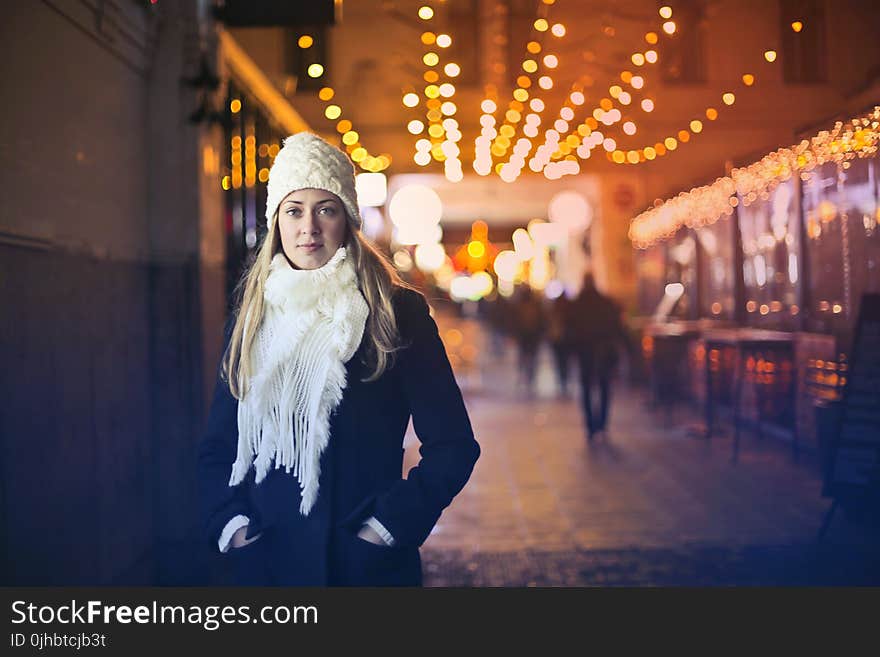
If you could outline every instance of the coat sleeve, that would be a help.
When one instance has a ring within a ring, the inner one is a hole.
[[[394,367],[408,401],[415,431],[421,443],[419,463],[410,470],[406,479],[400,479],[390,488],[377,496],[373,514],[391,534],[398,546],[420,546],[426,539],[443,511],[466,483],[480,454],[480,448],[475,439],[467,412],[436,325],[421,294],[407,290],[400,290],[396,313],[399,330],[405,347],[396,354],[398,361]]]
[[[232,465],[236,456],[238,439],[237,416],[238,401],[232,396],[227,383],[220,378],[220,366],[218,365],[215,389],[205,430],[199,446],[197,467],[201,517],[205,536],[215,550],[224,527],[236,515],[251,516],[245,485],[248,479],[233,487],[228,486]],[[223,354],[229,342],[235,318],[229,317],[224,332]]]

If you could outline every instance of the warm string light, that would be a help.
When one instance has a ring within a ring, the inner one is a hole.
[[[414,161],[421,166],[427,166],[432,159],[444,163],[444,172],[448,180],[459,183],[463,178],[459,144],[462,137],[458,122],[454,117],[458,109],[453,99],[456,89],[452,81],[461,73],[460,66],[453,62],[443,62],[443,52],[453,44],[453,38],[449,34],[427,31],[422,34],[421,40],[426,49],[422,59],[426,69],[423,78],[427,84],[425,88],[427,129],[420,120],[411,120],[407,126],[410,133],[420,135],[424,129],[428,138],[421,137],[417,140]],[[431,8],[427,5],[420,8],[418,17],[427,22],[434,17],[433,11],[422,11]],[[413,99],[408,94],[404,96],[404,104],[412,103]]]
[[[481,134],[475,141],[475,156],[473,167],[477,174],[483,176],[489,175],[492,170],[492,155],[491,150],[492,140],[497,136],[498,132],[495,127],[496,121],[494,114],[497,110],[497,104],[494,98],[496,96],[494,86],[486,89],[486,96],[480,105],[482,113],[480,118]]]
[[[585,160],[589,158],[593,150],[601,145],[609,160],[618,163],[638,163],[657,157],[657,149],[650,146],[646,154],[644,149],[625,152],[616,148],[616,141],[599,130],[599,122],[609,128],[623,121],[624,115],[620,108],[615,107],[615,101],[625,109],[633,103],[633,94],[616,83],[608,88],[609,97],[602,98],[589,116],[560,141],[558,127],[568,127],[561,124],[545,133],[545,141],[529,164],[533,171],[543,171],[547,179],[556,179],[564,175],[572,175],[579,172],[578,158]],[[651,47],[646,50],[632,53],[630,59],[637,67],[657,63],[659,57],[655,47],[659,40],[658,34],[652,31],[645,34],[645,41]],[[635,91],[643,90],[646,78],[626,70],[620,73],[620,81]],[[634,121],[627,119],[622,126],[624,134],[632,137],[639,129]],[[654,110],[654,100],[644,97],[640,103],[641,111],[650,112]],[[668,18],[672,15],[670,7],[661,7],[661,17]],[[661,146],[660,155],[665,154],[666,149]],[[565,159],[557,166],[556,160]],[[567,162],[574,162],[575,166]]]
[[[772,193],[779,184],[797,175],[803,180],[809,179],[815,167],[832,161],[846,167],[849,159],[876,156],[880,142],[880,104],[864,115],[845,122],[837,122],[831,130],[826,130],[789,148],[782,148],[768,154],[760,160],[748,166],[734,169],[730,176],[719,178],[710,185],[694,188],[662,203],[640,214],[632,221],[629,232],[630,239],[637,248],[645,248],[672,235],[683,226],[698,227],[713,223],[722,217],[731,215],[741,197],[745,206]]]
[[[657,142],[628,150],[617,149],[615,140],[602,134],[594,135],[599,122],[609,127],[616,125],[623,117],[610,99],[604,99],[593,111],[593,121],[587,120],[561,142],[550,133],[545,152],[554,146],[561,146],[550,156],[554,161],[567,156],[569,147],[573,147],[581,159],[587,159],[593,149],[602,144],[609,161],[619,164],[637,164],[653,160],[677,149],[681,144],[689,142],[692,136],[702,132],[704,123],[699,119],[692,119],[687,126]],[[631,55],[631,61],[638,67],[657,61],[656,51],[651,49],[644,52],[636,52]],[[631,95],[619,85],[612,85],[609,89],[609,95],[621,105],[628,106],[632,101]],[[663,27],[664,32],[671,35],[676,30],[671,7],[665,6],[659,10],[661,18],[667,19]],[[644,87],[644,78],[625,70],[621,75],[622,82],[629,84],[636,90]],[[720,98],[723,105],[732,106],[736,101],[736,95],[731,91],[725,91]],[[643,112],[649,113],[655,109],[654,100],[644,97],[639,104]],[[638,130],[634,121],[625,121],[622,127],[625,134],[632,137]],[[757,79],[753,73],[744,73],[741,78],[744,87],[752,87]],[[705,116],[710,122],[718,119],[718,111],[713,107],[706,107]],[[650,32],[645,35],[646,42],[653,47],[658,41],[658,33]],[[764,52],[764,58],[771,63],[776,60],[776,51],[769,50]],[[558,171],[551,171],[551,177],[556,177]],[[540,164],[540,160],[533,160],[535,167]]]
[[[648,144],[625,152],[617,151],[611,153],[610,160],[617,164],[636,164],[653,160],[664,155],[668,152],[676,150],[682,143],[688,143],[693,135],[702,133],[704,125],[701,119],[694,119],[689,122],[688,126],[652,145]],[[726,92],[721,95],[721,100],[724,105],[731,106],[736,102],[736,95],[732,92]],[[718,110],[710,106],[705,109],[705,118],[711,121],[718,120]],[[753,74],[743,74],[742,79],[743,85],[747,87],[753,86],[756,78]],[[652,103],[649,108],[643,107],[644,111],[650,111],[654,108]]]
[[[573,149],[579,147],[581,135],[575,130],[570,134],[562,138],[563,134],[569,132],[571,123],[575,121],[575,110],[585,104],[586,98],[583,92],[583,78],[573,85],[551,129],[545,131],[543,144],[538,147],[534,155],[529,162],[529,167],[532,171],[541,172],[549,179],[557,179],[565,175],[575,175],[580,172],[580,165],[576,156],[572,154]],[[557,163],[548,161],[554,156],[565,160]]]
[[[383,171],[391,165],[391,157],[387,152],[377,156],[371,155],[367,149],[361,144],[359,133],[353,129],[352,121],[343,117],[343,109],[336,98],[335,90],[331,87],[325,86],[318,91],[318,98],[325,103],[324,112],[325,118],[335,123],[336,130],[340,135],[346,150],[353,161],[362,169],[369,172],[378,172]]]
[[[506,182],[512,182],[518,178],[533,147],[531,137],[536,136],[544,105],[538,95],[540,91],[552,89],[554,82],[552,74],[559,65],[559,57],[547,45],[551,41],[546,35],[561,39],[566,33],[566,27],[560,23],[551,24],[548,20],[548,7],[545,3],[538,6],[538,17],[533,23],[533,33],[526,45],[527,54],[522,64],[522,72],[517,79],[517,86],[512,93],[512,98],[504,115],[504,122],[497,132],[490,149],[490,154],[501,161],[510,149],[520,123],[525,123],[523,130],[524,137],[519,138],[513,145],[512,154],[507,162],[497,162],[495,172]]]
[[[238,134],[232,136],[230,143],[230,173],[221,177],[221,187],[225,191],[232,189],[239,189],[243,186],[253,187],[258,179],[262,183],[267,183],[269,170],[280,149],[279,143],[264,143],[257,146],[253,122],[248,122],[245,131],[246,135],[244,139]],[[236,113],[241,111],[243,102],[239,99],[234,99],[230,104]],[[259,162],[257,158],[264,160]]]
[[[692,136],[701,133],[704,126],[702,120],[695,119],[690,121],[688,126],[679,130],[677,134],[671,135],[652,145],[645,145],[639,148],[626,151],[615,151],[611,153],[609,159],[618,164],[636,164],[661,157],[668,152],[676,150],[681,144],[689,142]],[[728,90],[721,95],[721,100],[724,105],[731,106],[736,102],[736,95]],[[756,76],[751,73],[744,73],[741,77],[742,82],[745,87],[753,87],[756,81]],[[718,119],[718,110],[710,106],[705,109],[705,116],[710,122]],[[643,99],[642,104],[642,110],[649,112],[653,110],[653,102],[649,99]],[[769,63],[775,61],[775,51],[765,51],[764,56]]]

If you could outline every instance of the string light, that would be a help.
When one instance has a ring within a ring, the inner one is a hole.
[[[527,55],[522,64],[522,69],[527,74],[517,77],[517,87],[511,91],[513,97],[504,116],[505,121],[488,150],[484,142],[477,144],[478,160],[481,152],[500,158],[506,157],[512,144],[512,152],[506,162],[499,162],[494,169],[506,182],[511,182],[519,176],[533,147],[531,140],[537,136],[544,104],[536,95],[542,90],[551,90],[554,86],[553,76],[546,74],[557,68],[560,62],[556,54],[547,51],[547,44],[542,45],[540,33],[549,31],[554,37],[561,38],[566,35],[566,27],[561,23],[555,23],[551,26],[547,19],[547,4],[538,6],[538,16],[532,25],[537,33],[526,44]],[[524,137],[514,140],[515,134],[520,127],[527,100],[531,109],[525,124],[521,127]],[[556,128],[568,130],[567,116],[573,116],[573,109],[570,114],[564,111],[555,122]],[[480,168],[484,171],[492,168],[481,160]],[[529,166],[534,170],[541,170],[533,160]],[[533,88],[532,74],[539,74]],[[480,137],[486,136],[485,127]],[[554,144],[551,151],[557,151]]]
[[[747,205],[761,197],[765,197],[780,184],[796,175],[807,179],[815,168],[831,161],[845,166],[851,158],[876,156],[880,142],[880,104],[869,113],[846,122],[837,122],[831,130],[824,130],[796,145],[769,153],[758,161],[748,166],[734,169],[729,176],[717,179],[714,183],[684,192],[640,214],[632,221],[629,232],[630,239],[637,248],[645,248],[672,235],[682,226],[697,227],[711,224],[724,216],[729,216],[738,203],[737,194]]]
[[[576,157],[568,154],[567,149],[574,149],[577,157],[587,159],[590,155],[590,151],[605,140],[592,138],[591,133],[600,122],[607,126],[612,126],[622,120],[622,112],[613,106],[613,101],[605,97],[581,125],[576,126],[557,149],[558,139],[545,132],[545,145],[538,148],[537,156],[529,163],[533,171],[543,163],[546,165],[548,152],[553,159]],[[643,149],[625,153],[614,149],[606,154],[610,160],[617,163],[638,163],[648,160]],[[656,50],[650,49],[644,52],[631,53],[631,62],[637,66],[657,63],[658,55]],[[632,95],[617,85],[612,85],[609,89],[609,95],[619,102],[621,106],[629,106],[633,100]],[[635,91],[644,87],[644,77],[635,76],[629,71],[621,71],[620,78],[623,82],[631,85]],[[650,113],[654,108],[653,99],[642,99],[642,109]],[[659,39],[656,32],[650,32],[645,35],[645,41],[653,46]],[[635,122],[630,121],[622,128],[625,134],[636,134]],[[658,150],[652,147],[652,156],[656,158]],[[671,9],[667,15],[671,17]]]
[[[777,55],[776,50],[768,50],[764,52],[764,57],[766,61],[771,63],[776,61]]]
[[[337,122],[336,127],[337,132],[342,135],[342,140],[352,158],[361,168],[371,172],[381,171],[390,166],[391,158],[386,154],[376,157],[371,156],[359,143],[360,136],[357,132],[352,130],[352,122],[347,119],[342,119]],[[340,118],[343,112],[340,104],[328,104],[324,109],[324,114],[327,119],[334,121]],[[334,89],[330,87],[322,87],[318,93],[318,98],[326,103],[334,99],[336,94]],[[359,149],[363,150],[364,155],[355,161],[354,154],[357,151],[360,157]],[[407,94],[404,98],[404,103],[409,102],[407,96],[416,94]],[[419,99],[416,95],[416,104]]]

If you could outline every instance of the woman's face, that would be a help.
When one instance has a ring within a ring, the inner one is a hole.
[[[316,269],[327,263],[345,241],[347,219],[343,204],[337,196],[329,192],[311,188],[293,191],[283,199],[279,207],[278,221],[283,251],[294,267],[301,269]]]

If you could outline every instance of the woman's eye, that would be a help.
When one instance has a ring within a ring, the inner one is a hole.
[[[286,213],[290,216],[299,216],[301,213],[299,209],[297,208],[289,208]]]
[[[330,206],[325,206],[320,209],[320,212],[327,214],[335,214],[336,209]]]

